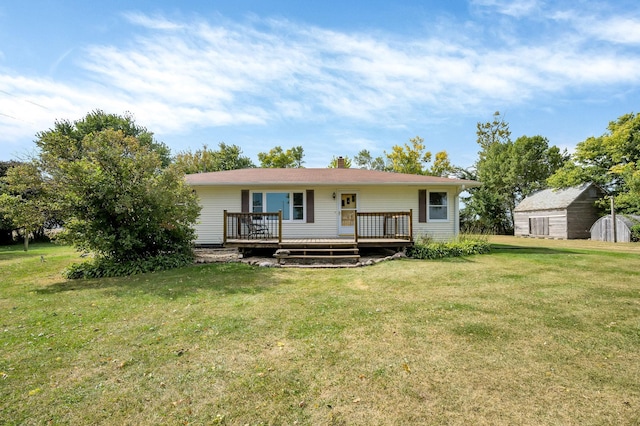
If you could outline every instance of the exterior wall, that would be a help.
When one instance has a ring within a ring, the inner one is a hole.
[[[514,212],[514,235],[519,236],[567,239],[567,210],[543,210],[527,212]],[[548,224],[548,234],[544,234],[534,235],[530,233],[530,218],[547,218],[546,220]]]
[[[613,242],[612,218],[611,215],[607,215],[598,219],[593,225],[590,231],[591,238],[592,240]],[[626,223],[617,216],[616,219],[616,242],[631,242],[631,231]]]
[[[599,217],[598,212],[594,204],[596,200],[604,194],[595,188],[590,188],[581,194],[568,208],[568,221],[569,225],[567,238],[572,239],[587,239],[591,237],[590,229]]]
[[[306,223],[306,221],[283,221],[283,238],[336,238],[338,234],[339,208],[339,196],[341,192],[357,194],[358,211],[367,212],[406,211],[413,209],[413,232],[414,238],[420,235],[428,235],[434,239],[445,240],[456,236],[458,228],[457,187],[433,187],[425,188],[414,186],[319,187],[231,187],[215,187],[195,186],[194,189],[199,197],[202,210],[196,228],[197,237],[196,244],[223,244],[223,211],[241,212],[241,189],[248,189],[258,191],[287,191],[304,192],[309,189],[314,189],[314,223]],[[428,221],[424,223],[418,223],[418,189],[430,191],[447,192],[447,211],[448,217],[446,221]],[[336,198],[332,198],[335,192]]]

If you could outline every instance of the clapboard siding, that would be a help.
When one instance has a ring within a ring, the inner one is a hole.
[[[549,190],[542,191],[523,201],[514,212],[514,235],[521,236],[568,239],[586,239],[590,237],[590,228],[598,218],[598,211],[594,203],[605,194],[596,185],[584,185],[582,186],[556,192]],[[548,233],[540,232],[541,218],[548,224]],[[563,204],[558,208],[546,208],[538,206],[549,206],[554,204]],[[553,200],[556,196],[560,199],[556,202]]]
[[[196,244],[223,244],[223,211],[241,212],[241,190],[246,189],[262,191],[290,191],[306,193],[307,190],[314,190],[314,222],[298,221],[283,222],[282,238],[335,238],[338,234],[339,208],[338,202],[339,198],[338,194],[352,192],[357,194],[358,210],[364,212],[413,211],[413,236],[427,235],[438,240],[445,240],[454,237],[457,232],[457,206],[458,200],[455,188],[441,187],[420,188],[415,186],[386,186],[347,187],[282,187],[258,188],[214,187],[198,186],[194,188],[199,198],[202,209],[196,228],[197,237]],[[448,219],[444,221],[429,221],[422,223],[418,222],[419,200],[419,189],[430,191],[448,192]],[[335,192],[336,198],[332,197]]]

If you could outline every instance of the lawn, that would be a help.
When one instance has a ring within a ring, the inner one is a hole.
[[[497,424],[541,425],[640,424],[640,246],[507,238],[496,238],[493,254],[439,261],[396,260],[365,268],[320,270],[255,268],[242,264],[210,264],[128,278],[66,281],[59,273],[68,263],[82,261],[72,248],[35,244],[27,254],[18,247],[0,247],[0,424],[137,424],[312,425]]]

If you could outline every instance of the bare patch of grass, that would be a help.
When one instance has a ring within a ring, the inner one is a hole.
[[[512,239],[499,242],[493,254],[454,260],[385,262],[370,268],[318,270],[257,268],[238,263],[204,265],[123,279],[64,281],[58,273],[78,256],[66,247],[42,246],[47,262],[40,262],[39,254],[0,249],[0,269],[7,272],[0,287],[1,336],[0,381],[0,421],[9,424],[303,424],[632,424],[640,422],[640,301],[640,261],[633,250],[609,252],[556,241]]]

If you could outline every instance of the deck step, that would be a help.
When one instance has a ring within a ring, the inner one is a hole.
[[[345,262],[356,263],[360,260],[359,250],[356,242],[349,241],[343,242],[291,242],[279,244],[279,248],[274,255],[278,260],[280,264],[301,262],[308,263],[330,263]]]

